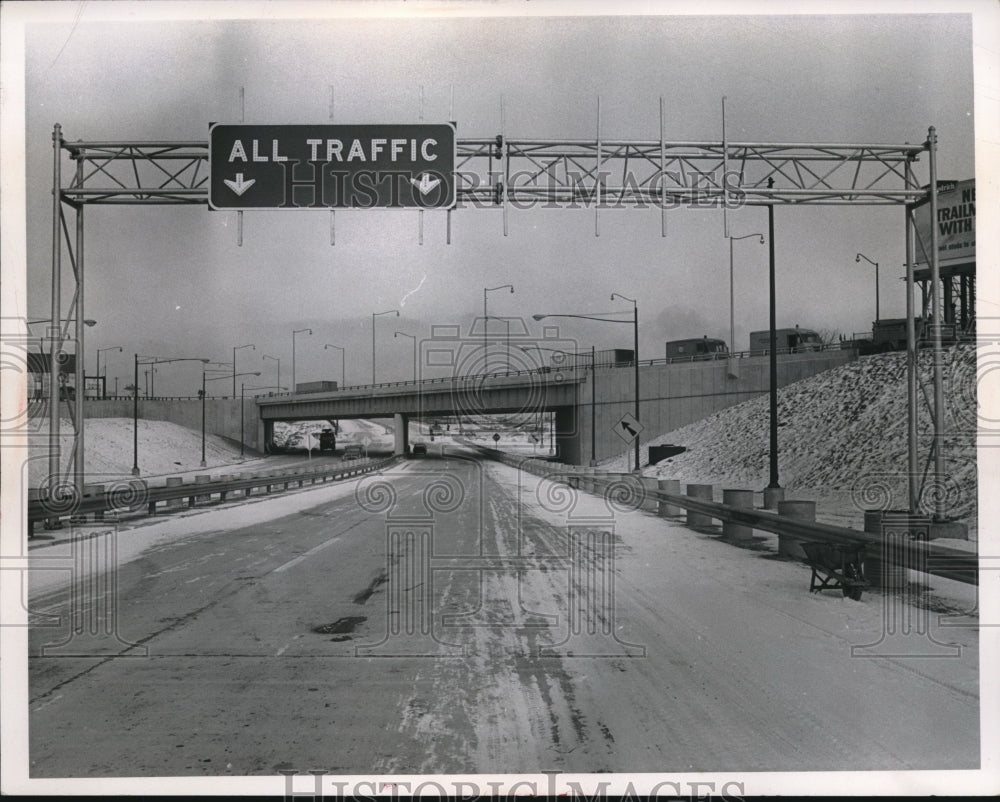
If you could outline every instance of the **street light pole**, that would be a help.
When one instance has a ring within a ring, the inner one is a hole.
[[[341,353],[341,360],[342,364],[341,377],[341,388],[342,390],[346,383],[345,374],[345,348],[331,344],[324,345],[324,350],[331,348],[338,349]]]
[[[778,425],[777,402],[777,348],[776,325],[776,277],[774,222],[774,204],[768,203],[769,282],[769,323],[770,327],[769,338],[769,403],[770,431],[769,482],[768,489],[775,491],[780,490],[778,470]],[[774,504],[776,508],[779,494],[771,493],[775,500]],[[769,187],[773,185],[773,179],[769,179]]]
[[[138,464],[138,445],[137,430],[138,408],[138,389],[139,359],[138,354],[135,354],[134,359],[133,403],[133,466],[131,472],[133,476],[137,476],[141,473]]]
[[[484,369],[488,369],[488,315],[487,296],[488,292],[501,290],[509,288],[510,293],[514,294],[514,287],[510,284],[506,284],[490,288],[484,288],[483,292],[484,314]]]
[[[291,385],[293,393],[297,392],[296,373],[296,363],[295,336],[299,333],[307,333],[311,336],[313,333],[312,329],[306,328],[307,329],[293,330],[292,335],[292,381]]]
[[[380,312],[372,313],[372,385],[376,385],[376,348],[375,325],[375,320],[377,316],[389,314],[395,314],[398,319],[400,313],[396,309]]]
[[[102,352],[116,349],[121,353],[123,349],[122,346],[114,346],[106,348],[97,349],[96,376],[99,382],[101,377],[100,364],[100,356]],[[106,397],[106,381],[102,388],[102,397]],[[105,364],[106,366],[106,359]]]
[[[414,385],[417,381],[417,341],[415,336],[399,331],[394,331],[394,339],[401,335],[412,340],[413,346],[413,357],[412,361],[413,379]]]
[[[536,322],[552,317],[583,319],[603,322],[624,323],[629,321],[588,315],[568,314],[535,314],[531,316]],[[635,363],[636,375],[635,379],[636,387],[635,416],[637,424],[639,422],[638,411],[639,407],[638,398],[638,362],[636,358]],[[637,310],[634,310],[633,319],[636,343],[638,339]],[[596,351],[592,345],[592,364],[594,368],[595,386],[596,384]],[[596,465],[596,455],[592,448],[592,463]],[[639,451],[638,435],[636,441],[636,453],[637,459]],[[596,415],[596,395],[593,394],[595,410]],[[593,419],[592,414],[592,436],[594,432]]]
[[[280,358],[264,354],[261,359],[270,359],[277,362],[277,380],[276,385],[280,387]]]
[[[757,233],[753,233],[737,237],[728,236],[729,243],[729,262],[730,284],[730,352],[731,354],[736,352],[735,335],[735,322],[734,281],[734,266],[733,243],[734,241],[748,238],[756,236],[760,238],[760,244],[764,244],[765,240],[764,235]]]
[[[248,347],[255,351],[255,344],[248,344],[239,346],[233,348],[233,396],[235,399],[236,389],[236,373],[237,369],[236,364],[236,352],[241,349]]]
[[[200,467],[206,467],[206,450],[205,446],[206,414],[206,372],[203,364],[202,381],[201,406],[201,456]]]
[[[880,319],[880,303],[879,280],[879,266],[878,262],[872,260],[863,254],[857,252],[856,259],[856,263],[860,263],[860,260],[863,259],[875,267],[875,273],[876,281],[875,285],[876,293],[876,310],[875,321],[877,324]]]
[[[611,300],[620,299],[633,303],[634,343],[634,390],[635,394],[634,407],[634,416],[638,424],[640,420],[640,407],[639,352],[637,302],[618,293],[612,293]],[[640,471],[640,443],[639,434],[637,431],[634,441],[635,469],[636,474]]]

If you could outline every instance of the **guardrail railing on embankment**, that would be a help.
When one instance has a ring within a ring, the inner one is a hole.
[[[28,536],[33,537],[36,522],[46,522],[52,528],[52,524],[65,518],[92,515],[98,520],[108,513],[133,513],[143,510],[149,515],[157,515],[158,505],[185,500],[188,507],[194,507],[197,503],[214,500],[224,502],[230,494],[243,493],[245,498],[263,487],[266,495],[279,487],[286,491],[292,486],[302,487],[306,485],[338,480],[373,472],[402,459],[399,455],[388,458],[330,465],[319,468],[276,469],[236,475],[224,473],[217,480],[208,475],[197,475],[194,482],[185,483],[180,477],[167,477],[168,485],[152,487],[142,478],[132,478],[108,485],[84,485],[83,497],[73,495],[71,486],[67,486],[65,495],[55,498],[39,495],[37,490],[29,490],[28,509]]]
[[[732,527],[762,530],[779,536],[779,552],[797,558],[801,542],[822,542],[864,547],[866,556],[872,560],[973,585],[978,585],[978,557],[975,553],[933,543],[915,537],[891,535],[891,543],[884,530],[879,534],[825,524],[770,511],[711,501],[709,484],[695,487],[709,488],[709,499],[662,491],[657,477],[643,477],[513,455],[483,446],[466,443],[487,457],[585,492],[596,493],[616,502],[620,506],[656,511],[661,517],[677,519],[679,507],[687,511],[690,525],[697,526],[692,519],[700,515],[702,525],[718,520]],[[803,502],[785,502],[793,512]]]

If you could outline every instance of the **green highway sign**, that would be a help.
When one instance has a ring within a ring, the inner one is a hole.
[[[456,136],[453,124],[375,125],[256,125],[219,123],[210,126],[209,157],[210,168],[209,207],[220,210],[348,208],[352,209],[385,208],[433,209],[454,207],[456,200]]]

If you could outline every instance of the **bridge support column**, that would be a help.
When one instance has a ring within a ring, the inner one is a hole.
[[[274,435],[274,420],[259,419],[258,424],[258,442],[260,445],[260,450],[264,453],[270,453],[270,447],[273,441]]]
[[[565,463],[578,465],[587,464],[588,460],[583,458],[582,451],[582,441],[579,423],[581,417],[577,415],[577,408],[569,406],[555,408],[555,436],[556,458]]]
[[[405,455],[409,452],[408,431],[408,416],[397,412],[394,416],[394,455]]]

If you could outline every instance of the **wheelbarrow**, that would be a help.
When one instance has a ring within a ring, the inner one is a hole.
[[[830,589],[841,589],[844,596],[856,600],[861,600],[863,590],[870,586],[864,574],[864,561],[865,543],[848,544],[825,542],[803,542],[801,545],[812,571],[810,583],[810,593]]]

